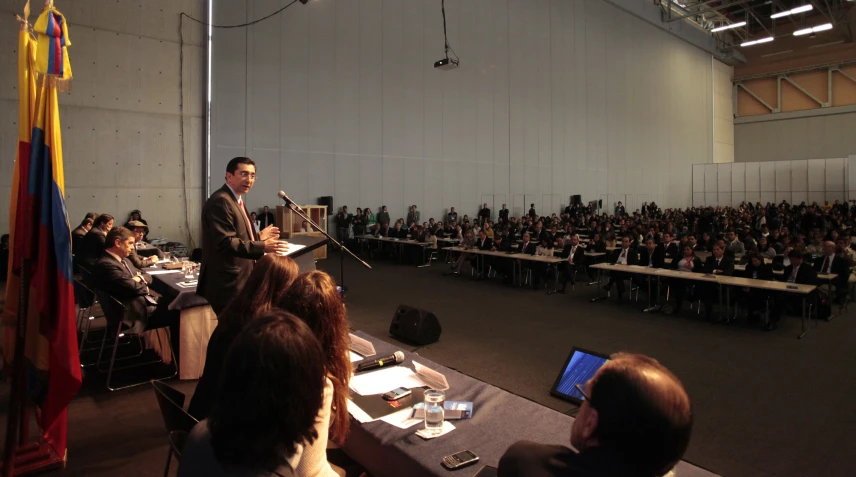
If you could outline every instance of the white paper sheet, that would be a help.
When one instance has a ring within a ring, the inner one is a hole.
[[[362,374],[355,375],[350,381],[350,388],[359,394],[364,396],[366,395],[381,394],[399,387],[411,388],[425,385],[417,376],[414,371],[409,368],[402,366],[395,366],[388,368]]]
[[[406,429],[418,424],[423,423],[425,419],[411,419],[410,416],[412,412],[412,407],[407,407],[407,408],[388,415],[381,418],[380,420],[402,429]]]
[[[154,270],[145,272],[151,275],[161,275],[168,274],[179,273],[182,271],[180,270],[166,270],[160,269],[162,270]]]
[[[364,359],[362,356],[352,351],[349,351],[350,355],[350,360],[352,363]]]

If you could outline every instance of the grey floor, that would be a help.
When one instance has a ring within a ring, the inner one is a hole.
[[[592,304],[587,300],[596,294],[595,287],[578,286],[567,295],[547,296],[543,290],[509,289],[496,282],[477,282],[465,277],[443,277],[444,265],[421,269],[372,260],[374,270],[363,270],[346,261],[345,282],[349,289],[347,300],[352,327],[386,339],[390,319],[399,303],[434,311],[444,326],[441,340],[419,351],[428,358],[558,410],[568,411],[571,406],[548,395],[549,389],[570,348],[576,346],[604,352],[633,351],[653,356],[675,372],[683,381],[693,401],[697,421],[686,459],[725,476],[853,476],[856,422],[853,338],[856,334],[852,311],[827,323],[803,340],[796,340],[800,321],[792,316],[775,332],[765,333],[743,325],[709,325],[690,312],[675,316],[641,314],[637,303],[600,302]],[[70,408],[69,454],[67,470],[56,475],[91,476],[161,476],[167,451],[162,424],[153,395],[149,387],[106,393],[98,375],[92,375]],[[320,266],[339,278],[339,258],[334,254]],[[174,381],[170,383],[191,395],[196,383]]]

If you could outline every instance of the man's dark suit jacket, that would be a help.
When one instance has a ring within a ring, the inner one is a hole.
[[[578,245],[574,253],[573,262],[576,265],[580,265],[584,262],[586,249],[580,245]],[[564,247],[560,255],[563,258],[567,259],[570,255],[572,247],[571,243],[564,246]]]
[[[241,289],[252,271],[254,260],[260,259],[264,254],[264,243],[253,229],[248,229],[240,205],[226,184],[213,193],[204,204],[202,214],[202,238],[203,250],[201,270],[198,283],[197,294],[206,298],[216,313],[220,312]]]
[[[658,247],[655,247],[653,254],[649,254],[647,249],[643,250],[639,255],[639,260],[638,265],[646,267],[651,266],[654,268],[663,268],[665,263],[664,258],[665,258],[662,249]]]
[[[488,237],[486,237],[483,242],[481,239],[477,239],[476,244],[477,248],[480,250],[486,250],[488,251],[492,248],[493,244],[493,240]]]
[[[73,255],[77,255],[81,253],[81,249],[82,243],[84,238],[87,233],[84,229],[79,226],[72,231],[72,251]]]
[[[513,247],[513,241],[510,236],[505,236],[499,240],[494,242],[494,246],[496,247],[497,251],[504,252],[511,252]]]
[[[499,220],[506,222],[508,222],[509,216],[509,209],[501,209],[499,212]]]
[[[659,243],[657,247],[664,255],[664,259],[665,257],[672,258],[677,258],[681,256],[680,246],[673,242],[668,244]]]
[[[147,323],[149,317],[155,308],[154,304],[147,301],[148,290],[146,281],[136,281],[132,278],[139,272],[126,258],[122,261],[129,267],[127,268],[114,257],[105,251],[93,265],[91,270],[91,278],[96,289],[101,290],[109,294],[125,305],[127,312],[124,317],[127,324],[134,322],[140,322],[140,327],[134,331],[142,331]],[[116,308],[114,303],[108,300],[101,302],[101,306],[105,308],[105,313],[109,316],[118,316],[122,311]]]
[[[524,243],[517,244],[516,251],[518,253],[523,253],[531,255],[535,255],[537,246],[535,242],[530,241],[524,248]]]
[[[836,288],[839,290],[846,290],[850,271],[847,259],[837,255],[835,255],[828,273],[837,275],[837,279],[835,280]],[[814,264],[815,271],[821,274],[826,257],[825,255],[816,258]]]
[[[798,269],[795,283],[798,284],[815,285],[817,282],[817,273],[810,263],[803,262]],[[787,282],[793,272],[794,265],[788,265],[784,270],[782,275],[779,276],[779,280]]]
[[[386,237],[391,236],[391,232],[393,232],[393,229],[386,227],[382,226],[378,228],[376,235],[378,237]]]
[[[273,213],[269,212],[266,213],[262,212],[258,214],[258,219],[260,223],[260,229],[263,229],[275,223],[275,219]]]
[[[704,272],[712,274],[716,270],[721,270],[723,275],[733,275],[734,269],[734,260],[726,255],[723,256],[719,264],[717,265],[715,256],[711,255],[704,261]]]
[[[627,250],[627,256],[626,265],[636,265],[638,262],[638,253],[632,247]],[[623,249],[619,248],[611,252],[610,263],[616,264],[621,254]]]
[[[501,458],[498,465],[498,477],[631,477],[648,477],[625,464],[619,456],[611,455],[606,451],[599,448],[591,448],[579,453],[565,446],[549,445],[541,444],[528,441],[521,441],[512,445]]]
[[[80,254],[76,257],[77,263],[87,266],[92,266],[101,256],[105,249],[106,233],[97,227],[92,227],[83,238],[80,244]]]

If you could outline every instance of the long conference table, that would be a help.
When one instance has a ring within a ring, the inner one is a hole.
[[[590,267],[601,272],[616,273],[620,272],[630,275],[640,275],[649,280],[654,279],[659,280],[663,278],[669,278],[717,285],[719,289],[720,313],[723,309],[723,290],[728,291],[732,287],[738,287],[793,294],[798,296],[802,299],[801,332],[798,338],[802,338],[810,332],[811,328],[806,328],[806,303],[808,296],[818,288],[814,285],[806,285],[767,280],[762,280],[740,277],[678,271],[669,269],[657,268],[634,265],[625,265],[600,263]],[[651,286],[649,286],[649,310],[651,307]],[[725,305],[731,301],[726,296]],[[606,298],[605,295],[591,301]],[[818,323],[815,319],[815,328]]]
[[[472,249],[455,246],[444,248],[448,252],[452,252],[467,253],[475,255],[478,261],[477,267],[481,275],[483,276],[485,261],[485,257],[492,257],[512,260],[512,281],[516,284],[517,270],[520,266],[522,276],[522,262],[527,262],[531,264],[538,263],[545,264],[554,271],[554,288],[557,288],[558,280],[558,264],[565,260],[563,258],[554,256],[542,256],[513,252],[507,252]]]
[[[446,392],[446,400],[473,402],[473,415],[470,419],[450,421],[456,428],[449,433],[429,440],[422,439],[414,433],[423,427],[421,423],[404,430],[380,420],[364,423],[351,419],[351,430],[344,447],[344,451],[375,477],[424,477],[453,475],[440,465],[443,457],[464,450],[470,450],[480,457],[479,463],[453,472],[456,476],[471,477],[484,465],[497,466],[500,458],[510,445],[520,440],[528,440],[547,444],[568,446],[571,427],[574,419],[567,415],[508,392],[404,350],[406,360],[400,365],[412,368],[414,357],[421,364],[445,375],[450,387]],[[354,334],[371,342],[375,346],[376,355],[368,359],[390,355],[401,348],[364,333],[356,331]],[[682,460],[676,467],[675,475],[679,477],[712,477],[716,474]]]

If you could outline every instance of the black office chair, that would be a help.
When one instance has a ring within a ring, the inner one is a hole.
[[[202,249],[200,248],[195,248],[191,253],[190,260],[197,263],[201,263],[202,259]]]
[[[107,372],[106,387],[111,391],[137,386],[145,383],[146,381],[139,382],[115,388],[111,386],[111,380],[114,370],[125,369],[163,362],[163,359],[159,357],[155,360],[145,361],[119,367],[114,366],[117,360],[116,355],[120,339],[127,335],[135,335],[140,343],[140,356],[143,350],[142,340],[138,333],[132,332],[128,326],[122,322],[127,311],[126,307],[117,299],[102,290],[95,289],[95,293],[101,305],[107,320],[107,327],[97,362],[99,371],[104,371],[101,367],[107,336],[111,331],[115,332],[115,338]],[[178,374],[177,362],[169,339],[166,339],[167,349],[172,359],[172,365],[174,372],[170,375],[158,379],[170,379]],[[168,325],[149,327],[145,331],[154,330]],[[163,344],[159,333],[154,333],[162,347]]]
[[[185,395],[179,391],[163,382],[152,380],[151,383],[154,389],[163,420],[169,435],[170,446],[165,467],[164,477],[168,476],[170,466],[173,454],[180,460],[182,450],[187,436],[198,421],[184,410]]]

